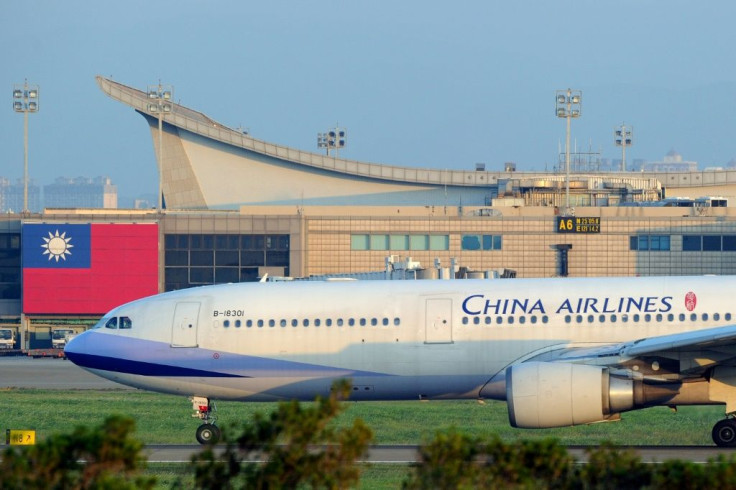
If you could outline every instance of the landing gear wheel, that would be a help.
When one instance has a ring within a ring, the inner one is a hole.
[[[728,418],[729,419],[722,420],[716,423],[712,431],[712,438],[715,444],[720,447],[736,447],[736,419]]]
[[[216,444],[219,440],[221,436],[221,432],[219,428],[212,424],[203,424],[198,427],[196,433],[196,437],[198,442],[203,445],[208,444]]]

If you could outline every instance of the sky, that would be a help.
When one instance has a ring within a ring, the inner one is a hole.
[[[338,125],[347,129],[348,141],[340,156],[361,161],[425,168],[473,169],[479,161],[489,170],[502,170],[505,162],[515,162],[519,171],[552,170],[565,139],[565,121],[555,116],[555,90],[570,88],[582,91],[582,116],[572,121],[572,136],[579,149],[600,151],[603,158],[620,159],[620,149],[614,146],[613,128],[622,124],[633,127],[634,143],[627,151],[627,159],[661,160],[671,149],[704,167],[724,166],[736,157],[736,73],[732,22],[736,15],[734,0],[687,1],[681,0],[477,0],[442,2],[432,0],[372,1],[128,0],[124,2],[77,0],[6,0],[0,22],[0,44],[6,46],[0,83],[6,90],[6,111],[0,111],[0,175],[14,181],[23,175],[23,116],[12,110],[12,89],[26,80],[40,87],[40,111],[29,116],[29,177],[42,186],[61,176],[110,176],[123,199],[157,192],[157,171],[152,139],[145,120],[128,107],[105,96],[94,81],[98,74],[143,90],[159,82],[173,86],[175,100],[230,127],[247,129],[254,138],[316,152],[316,134]]]

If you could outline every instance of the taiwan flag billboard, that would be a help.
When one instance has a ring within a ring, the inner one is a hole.
[[[27,223],[22,226],[23,310],[27,314],[85,314],[100,315],[121,304],[158,293],[158,224],[105,224]]]

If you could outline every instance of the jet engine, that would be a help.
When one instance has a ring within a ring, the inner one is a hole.
[[[523,428],[547,428],[568,426],[602,421],[608,419],[611,415],[635,408],[635,388],[633,380],[610,376],[608,369],[599,366],[583,365],[567,363],[528,362],[510,366],[506,371],[506,394],[510,424],[514,427]]]

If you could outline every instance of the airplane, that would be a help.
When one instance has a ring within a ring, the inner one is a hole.
[[[346,281],[245,283],[214,285],[163,293],[128,303],[109,311],[94,327],[70,340],[64,352],[72,362],[104,378],[136,388],[190,397],[195,417],[202,420],[195,437],[201,444],[217,442],[221,435],[213,411],[215,399],[248,401],[309,400],[328,393],[334,380],[346,378],[352,382],[351,400],[495,399],[507,402],[510,425],[521,428],[550,428],[617,420],[623,412],[656,406],[724,404],[726,417],[715,424],[711,436],[717,446],[736,446],[736,369],[735,276],[700,276],[696,277],[560,278],[493,280]]]

